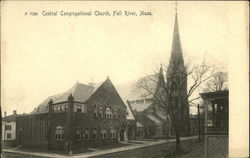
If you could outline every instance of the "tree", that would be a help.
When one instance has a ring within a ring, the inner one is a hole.
[[[228,74],[226,72],[220,71],[218,72],[217,72],[214,74],[213,75],[211,79],[207,82],[206,86],[205,91],[210,92],[216,91],[220,91],[227,90],[228,88]]]
[[[144,89],[146,93],[142,95],[147,97],[149,94],[153,96],[153,103],[164,108],[167,113],[167,117],[169,116],[175,132],[176,138],[176,151],[179,152],[183,149],[181,149],[180,132],[184,129],[184,125],[185,115],[189,115],[189,113],[185,113],[187,108],[189,108],[189,104],[198,99],[200,97],[192,98],[191,97],[195,90],[196,90],[213,76],[215,68],[214,66],[207,63],[205,59],[200,63],[194,64],[190,59],[184,67],[185,70],[179,70],[175,68],[163,66],[155,72],[164,78],[156,80],[155,78],[149,75],[142,81],[138,84],[138,88]],[[153,82],[158,86],[157,91],[150,86]],[[168,72],[165,78],[163,72]],[[187,86],[187,80],[189,80],[190,86]]]

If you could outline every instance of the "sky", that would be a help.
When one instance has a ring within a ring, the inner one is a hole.
[[[13,110],[17,110],[17,113],[29,113],[46,98],[51,95],[63,92],[71,88],[77,81],[81,83],[98,82],[104,81],[108,75],[114,84],[120,83],[129,81],[153,73],[156,67],[162,63],[167,64],[170,57],[175,11],[175,5],[173,1],[165,2],[154,2],[150,1],[142,2],[73,2],[66,1],[42,2],[33,2],[3,1],[1,8],[1,98],[2,111],[7,111],[7,114],[11,114]],[[189,1],[187,2],[178,2],[178,18],[180,35],[182,46],[183,54],[191,59],[195,62],[199,62],[206,56],[208,62],[227,69],[230,62],[228,57],[242,50],[246,40],[245,30],[248,24],[245,18],[246,7],[245,2],[204,2],[206,1],[194,2]],[[142,10],[151,12],[153,16],[81,16],[77,17],[47,16],[41,15],[42,11],[62,11],[115,11],[135,11],[139,13]],[[39,16],[25,16],[25,12],[32,12],[30,11],[38,12]]]

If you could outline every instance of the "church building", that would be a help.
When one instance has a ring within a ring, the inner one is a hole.
[[[127,110],[126,106],[117,92],[109,77],[103,82],[94,86],[77,83],[70,89],[66,92],[49,97],[44,101],[30,114],[23,116],[17,118],[16,137],[17,145],[20,145],[24,147],[33,147],[42,148],[50,150],[62,150],[71,153],[75,151],[84,148],[109,145],[113,143],[116,143],[127,140],[126,121]]]
[[[179,110],[180,104],[184,105],[182,110],[178,111],[177,115],[181,115],[184,117],[179,121],[185,125],[181,131],[180,135],[189,135],[190,131],[189,110],[187,94],[187,74],[184,62],[181,45],[178,23],[178,18],[176,12],[175,18],[174,29],[172,43],[172,47],[170,59],[166,74],[166,79],[164,76],[162,67],[160,67],[159,72],[155,74],[147,76],[125,83],[121,83],[116,86],[118,91],[125,103],[127,103],[131,108],[134,114],[135,118],[137,122],[137,138],[148,138],[152,137],[155,138],[159,138],[174,135],[177,133],[174,130],[174,125],[171,120],[169,113],[170,113],[164,105],[160,105],[157,101],[156,97],[163,97],[169,96],[165,101],[171,101],[171,105]],[[167,88],[171,91],[171,95],[166,95],[166,91],[163,87]]]

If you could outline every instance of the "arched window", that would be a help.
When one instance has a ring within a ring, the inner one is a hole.
[[[116,138],[116,130],[113,128],[111,128],[110,133],[110,137],[112,138]]]
[[[94,113],[96,119],[97,117],[97,107],[98,106],[94,105]]]
[[[103,110],[101,106],[99,109],[99,115],[101,119],[103,116]]]
[[[117,110],[115,106],[114,109],[114,118],[117,118]]]
[[[63,134],[64,136],[64,131],[62,126],[57,126],[55,130],[55,139],[60,140],[62,140],[64,138]]]
[[[106,108],[105,115],[107,118],[111,118],[112,117],[112,113],[110,108],[108,108],[110,107]]]

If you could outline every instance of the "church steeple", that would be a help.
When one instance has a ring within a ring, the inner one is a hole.
[[[178,20],[177,10],[176,8],[175,19],[174,30],[173,34],[172,45],[171,56],[169,65],[168,69],[168,73],[179,71],[186,73],[184,65],[184,63],[182,51],[180,37],[179,31]]]

